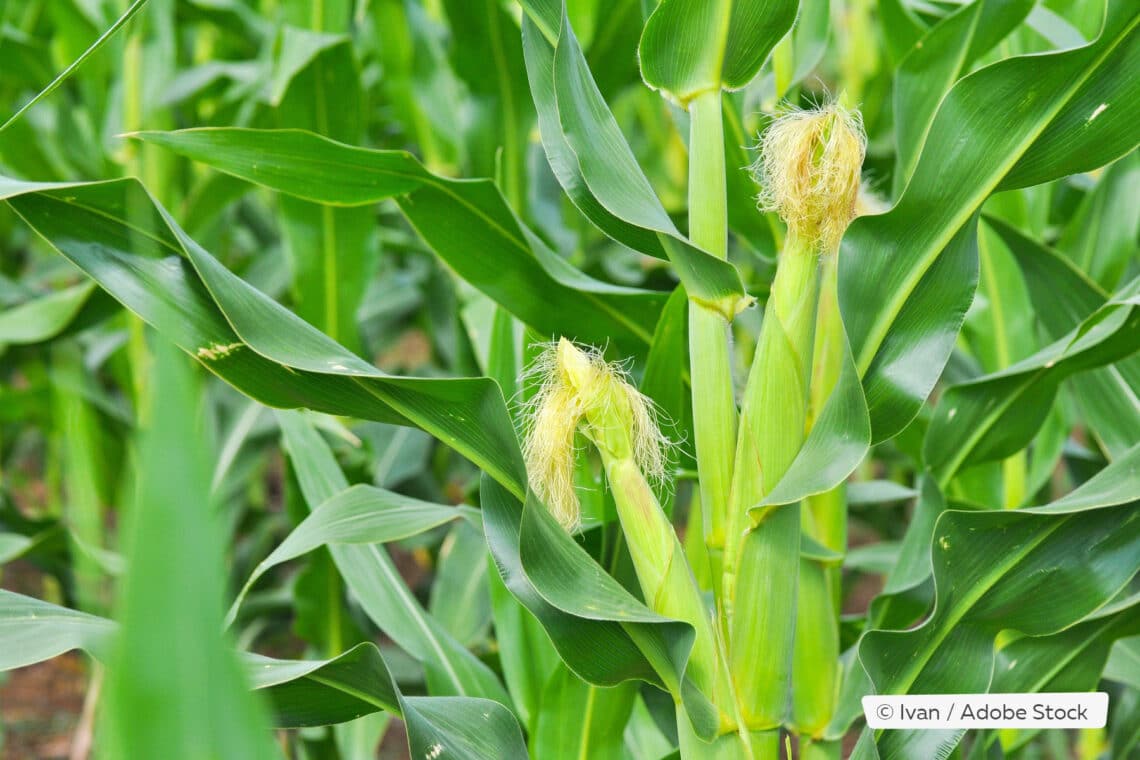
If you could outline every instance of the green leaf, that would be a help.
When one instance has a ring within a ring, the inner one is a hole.
[[[543,693],[543,707],[531,745],[534,756],[554,760],[576,760],[593,757],[623,757],[624,726],[629,719],[637,693],[633,684],[625,684],[617,687],[603,688],[585,683],[564,667],[559,667],[551,677]],[[574,720],[567,720],[568,716],[574,716]]]
[[[573,202],[595,225],[619,242],[646,254],[669,259],[691,298],[706,304],[732,319],[750,300],[734,266],[698,249],[680,234],[645,176],[594,81],[576,37],[564,13],[556,16],[557,8],[526,1],[523,6],[527,14],[523,24],[524,46],[532,95],[537,107],[541,136],[552,169]]]
[[[373,643],[364,642],[331,659],[307,661],[279,660],[254,654],[247,654],[244,662],[247,675],[254,688],[263,692],[273,706],[275,726],[282,727],[320,726],[344,722],[380,709],[400,715],[400,693],[379,651]]]
[[[1095,76],[1084,79],[1063,110],[1037,138],[1001,183],[1000,189],[1029,187],[1061,177],[1092,170],[1105,165],[1135,149],[1139,143],[1134,125],[1140,116],[1140,103],[1137,98],[1139,85],[1131,74],[1140,64],[1140,40],[1133,15],[1132,23],[1118,45],[1099,67]],[[1109,25],[1114,13],[1127,13],[1118,3],[1109,2]]]
[[[639,47],[642,75],[648,86],[662,91],[681,103],[686,103],[700,93],[723,88],[733,90],[742,88],[754,78],[776,44],[791,28],[796,18],[799,3],[794,0],[661,0],[646,23]]]
[[[1134,600],[1123,607],[1101,611],[1082,622],[1052,635],[1022,637],[1003,647],[999,652],[991,692],[998,693],[1076,692],[1095,690],[1112,652],[1121,651],[1115,644],[1120,640],[1140,633],[1140,604]]]
[[[470,698],[406,697],[402,703],[404,720],[409,732],[409,748],[412,756],[425,758],[444,757],[476,758],[480,760],[498,760],[502,758],[528,758],[519,726],[513,715],[503,705],[491,700]]]
[[[878,7],[887,52],[892,60],[897,63],[910,53],[926,31],[926,27],[917,18],[904,0],[880,0]]]
[[[33,539],[18,533],[12,533],[4,532],[0,534],[0,564],[8,562],[21,556],[34,545],[35,541]]]
[[[362,643],[333,659],[322,661],[285,661],[255,656],[248,657],[247,668],[257,687],[265,691],[276,708],[280,726],[324,725],[347,720],[381,709],[403,718],[408,732],[408,745],[414,757],[450,756],[488,760],[528,757],[518,725],[509,710],[493,700],[462,697],[408,697],[401,693],[377,648],[372,643]]]
[[[1140,604],[1133,600],[1122,608],[1101,611],[1089,619],[1053,635],[1037,637],[1028,636],[1016,640],[998,651],[994,680],[989,691],[995,693],[1047,693],[1092,691],[1096,688],[1114,645],[1126,643],[1117,640],[1140,633]],[[1003,749],[1008,752],[1026,744],[1040,731],[1019,731],[1014,741],[1003,743]]]
[[[510,699],[492,671],[450,635],[441,624],[425,612],[402,578],[385,550],[373,544],[365,546],[333,544],[329,548],[335,563],[350,590],[373,622],[404,650],[424,664],[428,674],[429,688],[438,693],[491,698],[506,706]],[[305,499],[310,505],[319,504],[345,491],[349,487],[328,446],[308,421],[297,412],[279,412],[278,416],[285,442]]]
[[[824,407],[788,470],[760,504],[750,508],[755,511],[771,505],[793,504],[809,496],[826,492],[844,482],[865,457],[870,447],[871,429],[867,405],[849,348],[844,340],[842,364],[836,384]]]
[[[1009,368],[947,389],[936,409],[925,439],[924,458],[942,484],[964,466],[1006,457],[1026,446],[1045,420],[1060,382],[1074,373],[1114,362],[1140,351],[1140,282],[1139,278],[1131,283],[1119,294],[1068,335]]]
[[[209,453],[201,410],[202,395],[193,380],[190,363],[172,344],[161,343],[155,351],[152,405],[138,441],[139,456],[136,494],[126,525],[128,571],[120,587],[119,614],[121,624],[110,659],[102,742],[109,756],[190,758],[213,757],[272,758],[281,756],[271,737],[263,704],[249,693],[236,657],[222,634],[224,545],[222,515],[209,500]]]
[[[900,63],[894,81],[894,104],[897,162],[893,180],[897,195],[910,178],[941,100],[954,83],[969,70],[973,62],[999,42],[1023,21],[1035,4],[1037,0],[980,0],[964,6],[930,29]]]
[[[826,53],[831,32],[831,0],[807,0],[800,4],[799,15],[796,20],[791,37],[795,64],[789,85],[793,86],[806,80],[816,69]]]
[[[464,517],[478,524],[478,512],[469,508],[460,508],[430,503],[367,485],[354,485],[339,492],[316,507],[265,560],[259,563],[233,604],[230,615],[232,619],[248,591],[257,580],[273,567],[325,545],[379,544],[401,540],[422,533],[459,518]]]
[[[498,386],[486,379],[395,378],[380,372],[238,278],[185,235],[134,179],[71,185],[47,185],[0,179],[0,195],[41,235],[119,301],[235,387],[270,406],[289,408],[304,406],[329,413],[421,427],[452,446],[521,495],[525,479],[517,441]]]
[[[708,741],[716,735],[719,719],[716,709],[684,676],[694,638],[694,629],[689,624],[660,616],[631,595],[620,583],[600,568],[594,560],[554,519],[550,512],[530,494],[524,507],[520,526],[519,553],[522,566],[538,592],[550,605],[579,619],[616,622],[635,644],[657,673],[659,680],[674,697],[682,701],[696,734]]]
[[[467,86],[471,96],[467,101],[473,112],[468,127],[468,137],[471,171],[475,176],[496,177],[511,208],[522,211],[526,190],[526,148],[533,119],[533,104],[527,96],[526,73],[518,26],[498,0],[447,0],[444,4],[452,35],[451,58],[454,70]]]
[[[338,207],[311,203],[290,197],[280,198],[282,229],[293,275],[292,294],[296,314],[350,348],[358,346],[356,315],[376,261],[371,235],[374,224],[371,209]],[[312,130],[328,138],[350,143],[358,142],[363,134],[364,113],[360,79],[349,40],[334,37],[338,42],[322,48],[289,77],[287,89],[277,97],[276,121],[281,127]],[[315,38],[323,44],[330,36],[286,27],[283,34],[282,48],[290,46],[290,40]],[[302,45],[294,40],[292,48]],[[304,47],[318,47],[310,42]]]
[[[488,587],[488,554],[480,523],[459,521],[449,532],[440,547],[436,577],[431,590],[429,611],[457,640],[470,646],[485,640],[492,617],[490,593]]]
[[[840,267],[840,300],[857,367],[863,379],[871,415],[874,442],[896,435],[915,415],[944,367],[973,294],[977,275],[975,211],[1048,127],[1065,122],[1077,102],[1082,86],[1111,77],[1111,69],[1130,54],[1140,19],[1121,2],[1109,3],[1101,36],[1085,47],[1055,53],[1006,59],[963,78],[944,98],[935,117],[913,175],[897,205],[885,214],[860,218],[851,225],[842,244]],[[1055,161],[1038,173],[1037,182],[1065,176],[1071,167]]]
[[[488,577],[492,606],[495,640],[498,645],[503,677],[516,708],[520,721],[530,734],[534,732],[536,722],[541,712],[541,700],[547,679],[560,663],[560,658],[542,624],[505,586],[499,572],[496,557],[488,557],[489,570]]]
[[[1022,268],[1037,315],[1046,334],[1056,340],[1073,329],[1108,300],[1108,296],[1056,251],[1041,245],[1000,220],[986,218],[988,223],[1004,240]],[[1134,356],[1107,367],[1080,373],[1070,378],[1078,403],[1087,419],[1090,431],[1104,448],[1111,459],[1119,456],[1135,443],[1135,430],[1140,428],[1140,356]]]
[[[1105,665],[1104,678],[1128,685],[1132,688],[1140,690],[1140,636],[1133,636],[1116,642]]]
[[[51,339],[63,331],[73,321],[90,299],[94,286],[88,281],[28,301],[5,310],[0,316],[0,344],[25,344],[36,343]]]
[[[687,298],[683,288],[678,286],[663,310],[656,328],[640,385],[640,391],[653,400],[659,410],[665,413],[665,419],[678,426],[682,438],[686,438],[684,425],[687,370],[689,365],[687,353]]]
[[[116,626],[112,621],[4,590],[0,590],[0,661],[0,672],[47,660],[74,649],[83,649],[103,657],[107,656]]]
[[[59,74],[43,89],[23,105],[6,121],[0,125],[0,134],[8,128],[36,104],[51,94],[65,82],[92,56],[96,53],[143,8],[148,0],[134,0],[117,20],[109,27],[80,55]]]
[[[1001,630],[1010,629],[1032,636],[1053,634],[1075,624],[1110,601],[1140,569],[1140,513],[1135,504],[1140,498],[1140,483],[1134,471],[1140,464],[1139,445],[1071,493],[1047,506],[1030,509],[976,512],[946,511],[936,523],[931,544],[936,600],[933,615],[917,628],[902,631],[872,630],[862,637],[858,652],[877,694],[985,692],[992,677],[994,639]],[[931,744],[947,741],[947,737],[921,737],[924,732],[894,731],[879,736],[879,753],[885,757],[929,756]]]
[[[466,697],[428,698],[403,696],[375,644],[364,642],[328,660],[280,660],[246,652],[242,657],[245,674],[254,690],[266,697],[274,710],[274,725],[289,728],[342,723],[382,709],[397,716],[415,715],[407,724],[411,746],[433,746],[436,742],[473,747],[476,754],[462,756],[490,760],[526,756],[517,724],[509,711],[496,701]],[[73,649],[83,649],[102,657],[110,647],[117,628],[114,622],[0,589],[0,670],[8,670],[48,659]],[[459,723],[443,715],[452,711],[465,718]]]
[[[566,666],[586,682],[601,686],[614,686],[629,680],[641,680],[677,692],[681,690],[680,677],[694,637],[691,626],[659,617],[635,600],[592,560],[551,518],[543,507],[525,509],[500,486],[484,476],[480,488],[484,528],[502,580],[508,589],[542,624]],[[702,705],[699,694],[692,694],[686,688],[687,707],[692,706],[691,716],[702,722],[701,729],[705,734],[716,727],[711,705]],[[529,561],[522,560],[524,528]]]
[[[1082,202],[1057,245],[1077,267],[1102,288],[1111,291],[1118,286],[1130,263],[1137,258],[1137,241],[1140,236],[1140,194],[1135,191],[1140,185],[1140,153],[1134,152],[1107,168],[1093,189]]]
[[[605,283],[586,276],[553,253],[517,219],[493,184],[484,180],[451,180],[431,174],[408,153],[357,148],[294,130],[270,131],[223,128],[157,133],[141,133],[139,137],[239,177],[294,196],[331,205],[367,205],[394,197],[415,229],[456,273],[524,322],[545,334],[571,336],[587,342],[602,343],[609,337],[619,345],[634,351],[648,343],[665,295]]]

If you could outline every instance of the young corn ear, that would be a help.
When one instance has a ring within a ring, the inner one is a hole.
[[[527,423],[523,452],[531,487],[563,527],[573,533],[580,525],[580,502],[573,484],[576,454],[575,437],[580,428],[600,449],[616,458],[632,458],[637,468],[653,483],[663,482],[668,441],[660,432],[652,402],[626,381],[620,367],[606,363],[599,351],[579,348],[563,337],[542,352],[529,372],[541,381],[540,388],[528,406]],[[623,435],[613,434],[619,428]]]
[[[839,619],[841,596],[841,568],[839,563],[824,563],[805,557],[801,559],[797,596],[797,613],[792,680],[794,684],[791,723],[805,744],[804,756],[815,760],[840,757],[840,743],[821,738],[835,711],[838,697]],[[838,303],[837,254],[833,252],[822,255],[821,279],[809,404],[809,430],[825,407],[838,380],[847,346]],[[808,497],[802,504],[802,533],[840,556],[847,549],[846,488],[841,485],[834,489]],[[874,212],[880,202],[863,186],[857,201],[857,215]]]
[[[833,253],[854,213],[865,143],[859,117],[834,104],[814,111],[795,111],[777,120],[765,134],[756,170],[765,187],[761,206],[777,211],[787,224],[788,232],[764,315],[757,350],[744,394],[729,515],[721,616],[729,640],[730,664],[749,729],[774,732],[789,716],[788,696],[793,666],[801,524],[800,505],[773,508],[755,521],[748,513],[778,484],[802,447],[811,419],[810,391],[820,286],[820,253]]]
[[[523,453],[532,488],[563,526],[572,531],[580,522],[579,502],[573,486],[575,433],[580,432],[600,453],[645,602],[655,611],[691,623],[698,631],[688,672],[699,689],[711,698],[718,675],[715,640],[701,594],[685,558],[680,543],[650,484],[663,482],[668,442],[659,429],[652,402],[629,383],[618,365],[607,364],[599,351],[580,348],[564,338],[543,351],[530,371],[542,380],[540,388],[530,405]]]

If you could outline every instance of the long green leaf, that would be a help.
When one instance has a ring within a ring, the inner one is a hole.
[[[103,746],[109,756],[130,757],[162,756],[188,760],[204,757],[281,758],[281,753],[272,741],[266,712],[259,698],[252,696],[222,629],[224,581],[224,531],[220,513],[208,497],[209,452],[201,410],[202,395],[194,380],[190,361],[171,343],[162,343],[155,352],[152,405],[138,441],[139,465],[135,500],[127,516],[127,559],[130,570],[121,582],[118,615],[121,624],[110,659],[104,718]]]
[[[296,130],[268,131],[222,128],[139,134],[140,138],[247,180],[296,197],[332,205],[366,205],[394,197],[410,221],[432,248],[462,277],[520,319],[544,334],[574,336],[586,342],[601,343],[608,338],[633,352],[648,343],[665,295],[605,283],[588,277],[554,254],[516,218],[493,183],[484,180],[462,181],[433,176],[407,152],[359,149]]]
[[[412,656],[424,663],[431,689],[439,694],[489,698],[506,705],[510,703],[508,695],[493,672],[457,641],[433,618],[426,612],[403,580],[385,549],[372,545],[332,544],[329,548],[338,570],[353,594],[376,625]],[[285,442],[305,498],[310,505],[318,505],[348,490],[348,484],[328,446],[309,422],[297,412],[279,412],[278,416]]]
[[[417,425],[458,449],[517,493],[523,493],[522,461],[499,387],[487,379],[431,379],[390,377],[346,350],[229,272],[192,240],[156,205],[135,180],[66,185],[46,185],[0,179],[0,195],[42,236],[119,301],[235,387],[270,406],[293,408],[300,406],[377,421]]]
[[[401,540],[424,532],[462,517],[478,523],[478,511],[435,504],[366,485],[354,485],[336,494],[315,508],[266,559],[259,563],[233,604],[231,618],[250,587],[271,568],[325,545],[377,544]]]
[[[1140,280],[1136,280],[1067,336],[1007,369],[949,388],[942,397],[927,432],[924,450],[926,461],[941,483],[946,483],[952,475],[964,466],[1008,456],[1026,446],[1045,420],[1060,382],[1074,373],[1114,362],[1140,351]]]
[[[299,316],[350,348],[357,348],[356,314],[376,261],[370,238],[374,224],[371,209],[338,207],[311,203],[286,196],[280,200],[285,246],[293,271],[293,302]],[[276,120],[282,127],[306,129],[345,143],[359,142],[364,132],[364,108],[361,84],[350,40],[343,39],[319,51],[305,66],[292,75],[275,111]],[[330,36],[286,26],[283,32],[281,56],[287,56],[289,46],[315,47],[309,38],[325,41]]]
[[[338,724],[381,709],[399,716],[415,715],[408,725],[411,746],[431,746],[437,742],[475,747],[476,754],[462,756],[490,760],[526,757],[517,725],[508,710],[493,700],[460,697],[430,698],[403,696],[375,644],[364,642],[328,660],[282,660],[246,652],[242,658],[245,674],[253,689],[265,696],[273,708],[275,726],[289,728]],[[0,671],[40,662],[76,648],[105,658],[117,629],[115,622],[0,589]],[[462,721],[442,717],[451,711],[464,717]]]
[[[894,176],[895,189],[901,189],[910,178],[940,102],[947,91],[969,68],[973,62],[996,44],[1022,22],[1035,4],[1035,0],[980,0],[964,6],[933,27],[900,63],[894,81],[894,106],[897,153],[897,164]]]
[[[641,169],[592,76],[583,53],[562,7],[525,1],[524,46],[532,95],[537,107],[541,134],[550,165],[574,204],[603,231],[637,251],[670,259],[690,297],[706,304],[730,318],[750,302],[735,267],[695,247],[679,233]]]
[[[531,744],[534,756],[554,760],[579,760],[592,757],[623,757],[624,727],[629,719],[637,693],[633,684],[604,688],[584,683],[565,667],[559,667],[549,681],[543,693],[543,710],[540,714],[536,731]],[[567,720],[567,716],[575,716],[575,720]]]
[[[1045,333],[1057,340],[1073,329],[1107,301],[1108,296],[1056,251],[1041,245],[1001,220],[987,218],[987,222],[1005,242],[1022,268],[1035,309]],[[1070,379],[1078,403],[1087,419],[1089,431],[1101,444],[1110,458],[1120,456],[1135,443],[1135,431],[1140,428],[1140,356],[1133,356],[1106,367],[1077,374]]]
[[[715,715],[698,694],[689,693],[681,681],[693,634],[691,626],[654,615],[616,584],[552,519],[541,506],[525,508],[500,486],[484,476],[480,489],[485,533],[505,586],[542,624],[566,666],[586,682],[601,686],[614,686],[629,680],[640,680],[673,690],[676,696],[687,698],[691,717],[702,723],[697,730],[706,734],[715,729]],[[527,560],[523,560],[524,530]]]
[[[840,300],[855,359],[866,389],[875,442],[895,435],[913,418],[945,366],[978,279],[975,240],[976,210],[1049,126],[1062,123],[1078,105],[1081,86],[1111,76],[1112,68],[1131,53],[1140,20],[1123,2],[1110,2],[1100,37],[1085,47],[1044,55],[1016,57],[988,66],[960,80],[944,98],[935,117],[912,178],[897,205],[888,213],[855,220],[843,241],[840,266]],[[1036,182],[1065,176],[1071,167],[1054,161],[1037,174]]]
[[[685,673],[694,638],[692,625],[660,616],[631,595],[620,583],[604,571],[557,523],[547,509],[530,494],[524,507],[520,526],[519,551],[522,566],[539,594],[552,606],[579,619],[617,622],[637,646],[673,696],[684,702],[687,714],[698,736],[710,741],[716,735],[719,719],[715,708],[686,678]]]
[[[46,660],[75,649],[83,649],[103,658],[109,655],[111,641],[117,626],[110,620],[45,602],[5,590],[0,590],[0,663],[0,671],[14,669]]]
[[[147,0],[134,0],[117,20],[109,27],[80,55],[51,81],[48,85],[22,106],[0,126],[0,134],[14,123],[37,103],[50,95],[72,76],[89,58],[94,55],[145,6]]]

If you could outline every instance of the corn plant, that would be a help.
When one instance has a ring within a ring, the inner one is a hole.
[[[1129,758],[1140,752],[1140,264],[1140,9],[1125,0],[658,0],[323,0],[138,0],[128,3],[29,0],[0,5],[0,379],[0,566],[38,585],[0,590],[0,670],[13,671],[81,649],[86,655],[87,700],[73,737],[72,757],[139,758],[719,758]],[[1108,727],[1081,731],[873,729],[864,724],[863,695],[1076,692],[1110,692]]]

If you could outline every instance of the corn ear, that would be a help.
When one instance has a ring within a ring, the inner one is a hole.
[[[721,617],[729,636],[730,661],[739,699],[750,730],[776,729],[788,719],[790,682],[793,669],[800,559],[801,506],[774,507],[754,521],[750,511],[782,478],[802,446],[812,419],[811,389],[820,287],[820,254],[834,251],[854,213],[866,140],[858,117],[835,104],[811,112],[795,111],[775,121],[763,138],[762,155],[755,168],[763,185],[762,207],[778,211],[789,228],[766,309],[757,350],[744,394],[728,522]]]
[[[572,481],[574,456],[572,441],[575,431],[581,432],[600,454],[645,603],[655,612],[692,624],[696,633],[687,673],[696,687],[718,705],[728,704],[728,689],[721,672],[714,630],[704,600],[676,533],[658,501],[650,481],[663,479],[667,442],[659,429],[652,404],[628,382],[618,366],[606,364],[599,351],[583,350],[564,338],[544,352],[532,370],[542,375],[543,383],[531,406],[524,452],[532,487],[541,498],[552,500],[548,507],[567,530],[578,525],[578,499]]]

